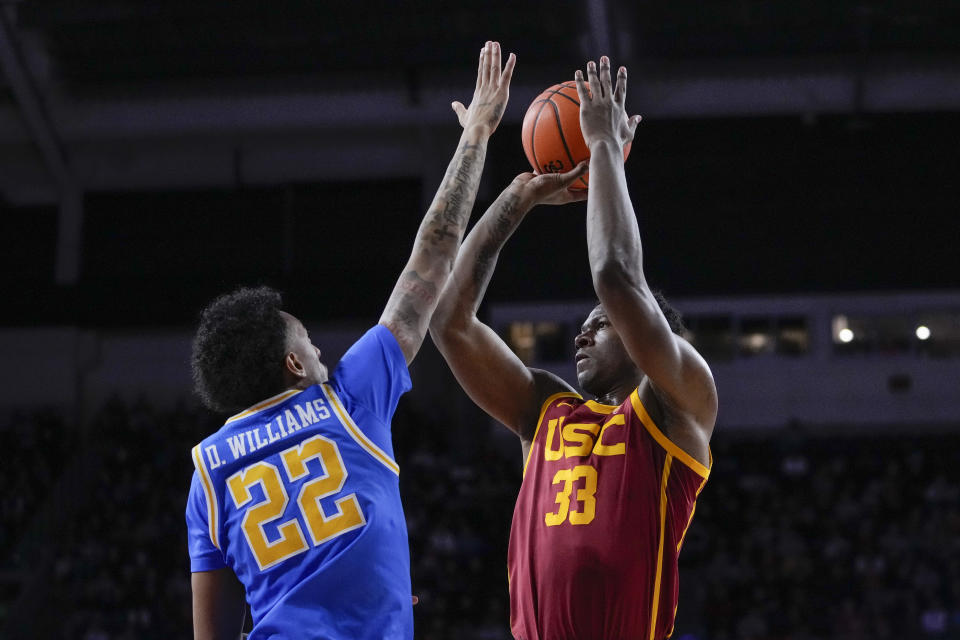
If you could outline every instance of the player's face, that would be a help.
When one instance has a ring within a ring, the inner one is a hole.
[[[312,344],[308,333],[304,326],[296,317],[281,311],[287,322],[287,348],[289,352],[294,354],[305,371],[305,380],[313,384],[324,382],[328,379],[328,369],[320,360],[321,350]]]
[[[596,396],[603,396],[622,384],[626,380],[635,380],[639,375],[638,369],[629,356],[619,336],[607,317],[602,307],[598,305],[588,316],[575,340],[576,352],[575,360],[578,382],[584,390]]]

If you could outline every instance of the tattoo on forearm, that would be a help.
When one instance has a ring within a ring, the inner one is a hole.
[[[444,205],[430,215],[426,237],[433,246],[453,241],[455,243],[463,234],[470,211],[470,204],[475,194],[479,181],[485,153],[481,145],[465,142],[459,153],[460,157],[458,162],[452,164],[445,175],[439,199]]]
[[[422,339],[426,331],[425,317],[429,317],[431,309],[437,298],[438,293],[436,284],[423,278],[415,271],[411,270],[403,274],[398,281],[394,291],[395,295],[386,314],[387,318],[387,324],[400,341],[407,338]]]
[[[513,194],[507,194],[500,205],[498,213],[495,219],[490,225],[490,230],[478,253],[473,272],[473,280],[477,291],[481,291],[487,284],[491,276],[496,259],[502,247],[512,232],[516,225],[518,197]]]
[[[397,289],[404,293],[403,299],[419,300],[422,306],[431,304],[436,300],[437,294],[437,286],[432,282],[422,278],[416,271],[412,270],[404,274],[397,283]]]
[[[433,229],[430,233],[431,234],[430,238],[431,244],[435,245],[443,243],[444,241],[457,238],[458,234],[451,232],[449,224],[444,224],[438,228]]]

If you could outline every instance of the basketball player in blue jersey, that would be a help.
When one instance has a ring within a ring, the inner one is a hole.
[[[515,58],[512,53],[502,68],[499,43],[487,42],[481,53],[475,92],[469,108],[452,103],[464,131],[438,192],[418,229],[411,256],[388,300],[379,322],[351,347],[330,375],[300,320],[281,310],[281,296],[268,288],[242,289],[214,300],[202,314],[191,361],[197,390],[207,406],[225,414],[233,413],[220,430],[198,443],[192,452],[195,468],[186,511],[192,576],[194,636],[199,639],[238,639],[244,624],[244,598],[252,609],[253,625],[249,638],[335,639],[409,639],[414,636],[407,536],[389,427],[398,399],[411,385],[407,367],[420,348],[437,301],[451,271],[477,191],[489,137],[497,127],[506,106]]]

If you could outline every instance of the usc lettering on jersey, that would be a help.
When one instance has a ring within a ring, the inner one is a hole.
[[[635,390],[621,406],[602,405],[571,393],[555,394],[544,403],[526,464],[513,518],[508,556],[512,632],[517,640],[599,640],[628,639],[657,640],[668,637],[672,630],[678,595],[677,557],[694,511],[695,501],[709,474],[709,469],[671,442],[653,422]]]

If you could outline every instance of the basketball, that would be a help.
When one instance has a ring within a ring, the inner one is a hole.
[[[580,162],[589,158],[590,153],[580,129],[579,110],[580,104],[575,81],[570,81],[552,86],[540,94],[531,104],[526,112],[522,126],[522,143],[526,156],[536,174],[564,172],[571,170]],[[585,189],[588,185],[589,174],[585,174],[570,189]],[[624,160],[629,155],[630,143],[624,146]]]

